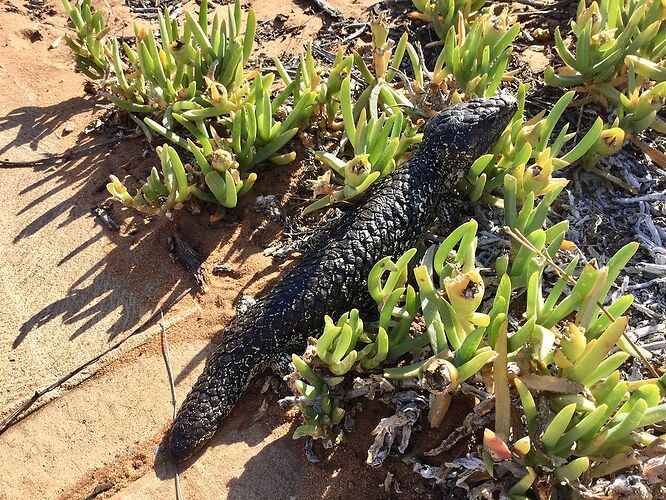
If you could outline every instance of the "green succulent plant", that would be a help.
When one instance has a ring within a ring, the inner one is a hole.
[[[566,324],[564,335],[559,338],[559,348],[555,353],[553,365],[563,380],[575,382],[574,386],[588,395],[568,394],[550,397],[547,420],[542,423],[544,411],[539,412],[532,392],[528,384],[534,384],[533,379],[526,385],[518,376],[514,381],[525,415],[532,448],[523,461],[533,466],[541,465],[554,468],[554,474],[558,480],[574,481],[592,465],[591,474],[595,476],[608,474],[636,464],[629,454],[635,446],[644,446],[655,440],[655,436],[642,432],[642,428],[666,419],[666,405],[659,404],[661,398],[659,384],[636,385],[623,381],[617,368],[630,356],[622,350],[610,355],[611,349],[621,337],[627,324],[627,317],[619,317],[595,339],[589,341],[584,330],[571,323]]]
[[[207,0],[203,0],[197,20],[188,12],[181,31],[176,20],[171,18],[167,10],[158,15],[159,36],[151,29],[142,29],[135,24],[136,49],[122,43],[122,53],[117,39],[112,39],[112,61],[116,79],[106,96],[121,108],[138,113],[167,113],[167,122],[170,118],[169,113],[173,106],[178,111],[201,118],[221,115],[237,108],[238,102],[247,91],[244,67],[252,52],[256,22],[254,11],[249,10],[244,32],[242,33],[240,2],[236,1],[229,11],[227,19],[220,19],[217,13],[209,28],[207,12]],[[211,91],[211,82],[216,83]]]
[[[558,122],[574,97],[574,91],[567,92],[553,106],[547,114],[543,111],[528,120],[524,115],[525,102],[528,86],[522,83],[517,91],[518,109],[511,122],[490,153],[479,158],[472,166],[461,187],[474,202],[480,199],[496,204],[501,203],[501,198],[492,194],[503,188],[506,176],[511,175],[516,179],[515,199],[519,207],[530,197],[542,196],[554,191],[558,193],[568,183],[565,179],[554,177],[553,174],[576,162],[592,149],[602,133],[604,123],[599,117],[592,126],[568,152],[564,153],[564,146],[576,137],[576,133],[568,133],[569,124],[565,124],[558,133],[553,134]]]
[[[613,126],[622,130],[628,134],[637,134],[651,127],[658,132],[662,133],[666,132],[666,123],[656,114],[666,105],[666,75],[652,74],[662,79],[655,82],[638,74],[637,65],[649,66],[638,57],[626,56],[628,70],[626,87],[622,92],[609,84],[599,84],[599,92],[614,105],[617,111],[617,119]],[[647,71],[643,74],[651,74],[651,72]]]
[[[477,224],[473,219],[457,228],[439,244],[428,248],[414,269],[410,265],[417,253],[414,248],[395,260],[387,256],[374,266],[368,278],[369,291],[378,306],[379,318],[370,335],[355,309],[335,323],[327,317],[323,336],[312,344],[308,360],[293,358],[300,378],[310,385],[297,391],[305,423],[294,435],[322,437],[341,432],[336,422],[341,422],[345,376],[379,372],[387,380],[411,380],[430,394],[429,423],[436,428],[445,417],[454,392],[474,375],[491,364],[495,409],[495,428],[484,432],[482,454],[491,476],[501,461],[514,460],[517,479],[506,491],[510,499],[525,499],[537,479],[575,485],[585,477],[599,477],[634,465],[638,462],[631,452],[658,439],[645,429],[666,419],[666,404],[660,404],[665,390],[659,377],[630,382],[622,379],[619,369],[632,355],[648,364],[649,353],[634,344],[626,334],[627,312],[634,298],[629,294],[607,301],[612,285],[639,247],[635,242],[625,245],[601,267],[593,259],[579,269],[580,255],[575,255],[563,269],[554,262],[570,255],[571,245],[566,239],[567,221],[546,228],[547,213],[561,186],[538,198],[531,191],[520,206],[516,203],[517,179],[509,174],[504,177],[505,228],[512,239],[511,255],[497,260],[499,282],[489,303],[482,301],[488,291],[475,262]],[[517,394],[525,420],[525,428],[515,419],[513,391]],[[559,278],[546,288],[546,268],[554,270]],[[518,375],[509,375],[509,364],[518,367]],[[424,326],[412,328],[417,320]]]
[[[666,101],[666,88],[663,84],[666,77],[664,68],[666,52],[666,25],[663,25],[664,9],[661,0],[604,0],[592,2],[588,7],[584,1],[580,2],[572,30],[576,38],[575,47],[568,48],[557,28],[555,34],[556,49],[565,65],[555,70],[551,67],[546,68],[544,77],[547,84],[560,87],[578,87],[580,91],[588,93],[590,98],[605,107],[611,104],[614,117],[607,122],[596,142],[582,158],[583,167],[602,175],[612,182],[627,188],[626,183],[595,168],[595,164],[603,157],[618,153],[627,138],[638,141],[637,134],[650,127],[661,132],[666,131],[666,123],[656,115]]]
[[[192,109],[179,113],[171,111],[170,118],[189,132],[201,146],[205,157],[212,153],[214,144],[210,141],[217,142],[220,148],[224,142],[226,148],[233,152],[241,170],[246,171],[268,160],[280,164],[287,163],[295,159],[295,152],[277,154],[292,139],[311,114],[316,94],[311,91],[304,92],[297,99],[294,90],[299,82],[294,81],[271,99],[271,87],[273,83],[274,75],[270,73],[265,76],[255,76],[249,92],[242,104],[214,120],[215,125],[227,131],[231,137],[227,140],[221,139],[211,124],[209,133],[205,124],[212,122],[203,109]],[[154,130],[185,149],[189,149],[186,139],[173,132],[172,128],[163,125],[149,118],[143,120]],[[275,118],[288,98],[294,105],[289,111],[285,111],[281,119]],[[211,81],[211,89],[216,88],[217,84]]]
[[[416,379],[432,392],[436,401],[431,412],[431,423],[442,421],[450,396],[460,384],[472,376],[496,356],[491,348],[479,346],[493,317],[477,312],[484,294],[484,284],[475,263],[476,233],[477,225],[474,220],[461,226],[439,245],[431,247],[413,273],[418,289],[409,284],[410,264],[416,254],[416,249],[409,250],[394,262],[389,256],[376,263],[368,277],[369,290],[378,307],[379,317],[376,327],[371,330],[365,328],[357,310],[344,314],[336,324],[327,316],[323,334],[313,344],[313,354],[309,355],[309,363],[295,354],[293,360],[300,377],[310,385],[296,390],[301,397],[306,427],[297,434],[324,437],[331,429],[331,414],[311,413],[316,404],[308,399],[319,398],[324,392],[335,401],[328,391],[334,387],[326,382],[326,373],[336,386],[343,381],[339,378],[351,372],[360,373],[376,370],[388,379]],[[428,345],[430,355],[418,362],[398,367],[390,367],[393,362],[409,353],[417,352]],[[427,326],[426,331],[416,335],[410,329],[417,314],[422,315]],[[338,400],[331,408],[340,408]]]
[[[442,41],[445,39],[450,28],[454,27],[458,24],[460,19],[464,22],[468,23],[488,1],[486,0],[412,0],[413,5],[417,10],[417,12],[410,13],[410,17],[420,19],[432,23],[435,31]]]
[[[660,405],[662,387],[658,378],[632,383],[622,381],[618,369],[631,355],[646,360],[649,354],[632,343],[626,335],[627,317],[623,316],[634,299],[627,294],[604,306],[612,284],[639,247],[635,242],[625,245],[602,268],[591,262],[584,266],[577,279],[572,278],[579,261],[577,255],[564,270],[552,262],[558,249],[552,245],[544,250],[544,235],[534,231],[530,239],[515,228],[509,232],[530,256],[532,274],[524,286],[526,294],[522,324],[508,334],[501,328],[495,338],[495,351],[507,353],[507,361],[516,360],[521,372],[513,381],[525,415],[526,429],[513,429],[513,436],[528,434],[514,444],[514,453],[510,452],[508,445],[510,422],[510,393],[495,379],[496,401],[496,434],[491,432],[483,439],[487,465],[492,472],[499,450],[504,449],[510,457],[526,468],[526,474],[511,491],[511,495],[523,495],[535,481],[537,468],[553,471],[556,480],[574,485],[586,470],[595,478],[637,464],[630,452],[655,440],[655,436],[641,432],[643,428],[666,418],[666,405]],[[498,302],[508,312],[507,304],[511,297],[511,279],[505,273],[498,288],[494,308]],[[543,294],[543,272],[547,265],[553,265],[560,276],[548,294]],[[521,258],[516,254],[511,265],[516,265]],[[572,286],[565,295],[565,286]],[[488,342],[493,343],[492,333]]]
[[[592,2],[589,6],[583,0],[579,3],[576,19],[571,26],[576,39],[575,50],[568,49],[558,27],[555,31],[555,40],[557,52],[565,65],[556,70],[549,66],[545,72],[545,82],[551,86],[567,87],[582,85],[590,86],[610,82],[621,73],[627,55],[639,55],[657,61],[666,56],[666,30],[662,29],[663,8],[659,0],[604,0]]]
[[[652,68],[657,65],[633,56],[627,56],[626,61],[628,67],[626,89],[619,90],[609,83],[598,84],[598,92],[615,107],[616,118],[610,123],[606,123],[603,130],[594,145],[582,158],[583,165],[591,169],[602,158],[617,153],[623,146],[627,139],[632,137],[636,139],[640,133],[649,128],[661,133],[666,133],[666,123],[657,113],[666,105],[666,81],[662,81],[664,76],[649,70],[644,71],[644,75],[650,74],[662,78],[658,83],[645,77],[641,77],[636,68]],[[621,181],[610,178],[616,183],[622,185]]]
[[[436,61],[431,77],[432,85],[445,88],[452,96],[452,102],[478,97],[494,96],[505,74],[512,50],[511,44],[521,29],[520,24],[512,21],[506,10],[498,16],[487,13],[478,16],[468,26],[463,22],[449,28],[444,41],[444,47]]]
[[[445,101],[455,102],[465,98],[493,95],[504,75],[510,54],[509,46],[519,31],[519,25],[509,26],[508,14],[504,12],[499,16],[481,15],[467,27],[461,24],[460,33],[454,28],[450,29],[445,47],[438,58],[433,72],[424,71],[419,58],[405,33],[394,46],[388,35],[388,31],[382,19],[373,22],[372,64],[368,65],[358,53],[345,57],[343,50],[339,51],[328,79],[320,79],[319,103],[326,105],[326,128],[344,131],[343,146],[347,140],[351,147],[341,149],[339,153],[321,151],[316,154],[328,169],[312,185],[316,200],[303,210],[306,214],[336,202],[349,200],[365,191],[373,182],[387,174],[409,158],[411,145],[419,143],[422,138],[421,128],[424,123],[418,113],[427,115],[434,113],[428,102],[431,95],[446,93]],[[410,60],[414,74],[412,79],[398,69],[406,54]],[[363,79],[354,85],[350,72],[357,70]],[[426,75],[431,82],[425,85]]]
[[[175,149],[166,144],[156,150],[161,162],[160,170],[154,167],[146,181],[133,197],[117,177],[112,175],[107,189],[113,198],[126,205],[147,213],[162,214],[182,208],[185,202],[194,197],[200,200],[229,208],[235,207],[239,198],[249,191],[257,177],[256,173],[241,174],[238,163],[233,159],[233,155],[227,150],[217,149],[210,154],[211,162],[207,160],[203,153],[192,141],[188,139],[188,148],[193,154],[195,160],[193,164],[183,163]]]
[[[405,33],[394,47],[393,41],[388,38],[388,30],[380,17],[371,23],[373,37],[372,46],[372,61],[369,66],[358,52],[345,57],[342,48],[338,53],[328,77],[324,79],[317,74],[318,101],[324,127],[334,132],[340,130],[344,132],[341,150],[336,154],[326,151],[317,151],[317,158],[328,168],[320,177],[311,183],[316,200],[305,208],[304,214],[326,207],[336,202],[349,200],[364,192],[373,182],[391,172],[409,157],[409,146],[419,143],[422,138],[421,128],[424,122],[414,114],[414,105],[404,92],[394,84],[400,65],[406,54],[411,59],[417,81],[424,81],[416,52]],[[353,70],[360,72],[361,79],[350,77]],[[301,66],[313,67],[312,62]]]
[[[108,55],[109,50],[107,36],[110,28],[105,26],[103,14],[100,10],[93,13],[90,0],[82,0],[80,4],[72,4],[67,0],[62,0],[65,11],[68,16],[76,34],[76,40],[65,34],[64,39],[68,46],[73,50],[77,67],[88,77],[95,80],[104,78],[109,70]]]
[[[354,68],[359,71],[365,83],[365,88],[359,96],[354,106],[354,116],[358,117],[362,108],[367,106],[371,116],[382,110],[389,114],[396,111],[401,107],[410,108],[414,106],[404,93],[398,90],[391,84],[395,79],[406,54],[410,60],[416,83],[422,84],[423,80],[422,68],[416,50],[408,40],[408,36],[405,32],[396,44],[388,37],[389,33],[385,20],[381,16],[371,22],[372,40],[371,62],[369,66],[359,52],[355,51],[353,55]]]
[[[374,181],[390,173],[409,157],[407,153],[411,145],[419,143],[422,139],[422,133],[417,131],[421,128],[421,121],[414,125],[409,118],[399,111],[389,115],[383,113],[376,117],[366,118],[366,109],[362,110],[357,122],[353,122],[349,89],[349,77],[342,82],[341,97],[344,129],[354,153],[348,161],[326,151],[317,152],[316,157],[329,169],[313,183],[315,195],[324,195],[304,209],[303,215],[329,205],[335,202],[349,200],[363,193]],[[341,180],[341,186],[334,184],[337,179]]]
[[[158,16],[160,31],[135,27],[136,44],[133,48],[114,37],[107,37],[108,29],[104,28],[101,12],[92,13],[89,2],[74,6],[63,0],[79,40],[70,44],[77,54],[77,64],[93,77],[104,78],[101,94],[127,112],[149,137],[156,132],[195,157],[183,177],[178,153],[172,148],[159,149],[162,172],[153,169],[146,183],[135,196],[131,196],[115,176],[108,187],[113,197],[130,206],[152,213],[165,213],[182,207],[184,201],[195,198],[225,207],[235,207],[238,200],[254,183],[257,174],[247,172],[267,161],[280,165],[294,161],[295,151],[282,151],[315,110],[322,91],[310,48],[303,57],[295,78],[281,72],[284,86],[277,91],[273,89],[274,73],[263,75],[258,71],[247,73],[244,68],[251,55],[256,24],[254,12],[250,9],[243,30],[240,2],[235,2],[224,20],[216,14],[209,26],[206,0],[201,4],[198,19],[186,12],[182,29],[166,10]],[[187,179],[187,186],[167,181],[172,170],[181,171],[180,180]],[[148,115],[140,121],[134,114]]]

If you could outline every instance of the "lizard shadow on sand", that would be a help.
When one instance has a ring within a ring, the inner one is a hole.
[[[254,383],[249,392],[234,410],[221,429],[209,442],[205,448],[177,467],[181,475],[190,468],[198,469],[197,461],[208,462],[213,460],[222,467],[226,464],[243,458],[237,455],[239,448],[236,444],[243,443],[253,450],[259,450],[244,465],[242,474],[237,478],[229,479],[226,499],[266,498],[284,498],[297,497],[304,480],[303,468],[308,465],[304,463],[302,441],[296,442],[290,437],[298,424],[295,420],[287,430],[287,434],[272,440],[273,425],[284,419],[274,401],[264,417],[254,423],[253,416],[260,406],[262,397],[258,392],[258,384]],[[164,451],[167,449],[168,435],[165,436],[160,447],[161,452],[154,465],[156,475],[161,480],[173,480],[176,468]],[[215,473],[207,465],[205,474]],[[182,478],[183,488],[187,488],[187,480]],[[206,452],[213,456],[201,458]],[[200,471],[192,470],[195,478]]]
[[[360,498],[423,500],[437,497],[435,491],[425,483],[419,475],[414,473],[408,459],[412,455],[419,456],[451,433],[471,410],[474,402],[469,398],[461,397],[439,429],[428,429],[426,414],[422,414],[419,432],[413,434],[406,454],[402,456],[391,453],[379,469],[366,464],[369,449],[375,439],[372,432],[381,420],[394,414],[394,410],[376,400],[361,400],[363,409],[355,414],[355,429],[350,433],[345,433],[345,439],[331,449],[325,449],[321,441],[315,440],[313,451],[319,462],[311,464],[305,457],[303,439],[295,440],[291,437],[301,423],[300,416],[292,418],[290,427],[279,437],[260,447],[258,452],[245,464],[243,471],[239,476],[228,481],[228,498],[238,500],[248,498],[283,498],[343,500],[354,500]],[[277,417],[288,418],[275,404],[267,412],[266,420],[253,424],[265,431],[276,427],[270,422]],[[384,488],[387,473],[391,473],[403,491],[397,495],[392,488],[387,492]],[[466,447],[460,443],[449,451],[445,461],[464,455]],[[228,434],[221,433],[221,437],[214,436],[212,446],[217,446],[220,439],[225,444],[229,441]]]
[[[292,424],[288,434],[268,444],[263,444],[271,435],[274,425],[285,419],[274,400],[269,406],[266,414],[260,417],[261,413],[259,409],[265,396],[260,393],[262,376],[253,383],[220,429],[205,447],[188,460],[178,465],[178,469],[181,474],[192,467],[197,467],[197,462],[208,460],[203,455],[207,453],[213,454],[216,463],[226,463],[234,458],[227,453],[235,453],[238,448],[232,445],[243,443],[250,449],[260,449],[259,453],[249,461],[244,470],[243,485],[239,488],[245,491],[241,494],[232,496],[232,485],[227,498],[289,498],[290,494],[299,481],[297,471],[292,470],[292,464],[300,464],[302,455],[297,449],[302,450],[301,443],[294,445],[291,435],[297,424]],[[159,448],[160,452],[154,465],[156,476],[162,480],[173,480],[176,467],[167,455],[169,435],[166,431]],[[263,471],[260,478],[255,473],[255,467],[251,464],[258,459],[263,462]],[[237,482],[236,478],[229,482]],[[274,396],[270,394],[267,398]]]

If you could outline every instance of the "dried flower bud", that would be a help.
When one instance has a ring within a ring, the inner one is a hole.
[[[360,186],[370,173],[372,170],[369,160],[369,154],[364,154],[362,155],[358,155],[345,164],[345,180],[348,185],[354,188]]]
[[[602,130],[596,145],[596,152],[602,155],[607,156],[618,152],[622,147],[624,142],[625,136],[624,130],[618,127],[614,127],[603,131]]]
[[[376,48],[381,49],[387,49],[387,44],[388,36],[389,32],[386,26],[386,22],[383,16],[380,15],[371,22],[370,25],[373,38],[373,44]]]
[[[453,278],[449,277],[444,280],[444,287],[451,304],[458,314],[462,316],[469,316],[473,314],[480,305],[484,294],[485,288],[483,280],[476,269],[467,273],[459,274]]]
[[[212,166],[217,170],[223,172],[230,169],[235,170],[238,168],[238,163],[234,159],[233,155],[228,151],[222,149],[218,149],[212,152]]]
[[[423,373],[420,384],[431,393],[435,395],[440,395],[449,393],[458,386],[458,372],[455,366],[447,360],[436,358],[427,364]]]
[[[317,179],[308,181],[311,190],[312,190],[315,197],[318,197],[322,195],[332,195],[335,191],[334,187],[331,184],[331,171],[327,169],[322,175],[317,177]]]
[[[587,344],[584,332],[573,323],[569,322],[564,336],[560,341],[561,350],[568,359],[573,362],[577,360],[584,351]]]

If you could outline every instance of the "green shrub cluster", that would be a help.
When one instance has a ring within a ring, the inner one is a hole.
[[[250,189],[258,176],[252,171],[267,160],[279,165],[295,160],[295,151],[283,151],[314,110],[318,93],[314,88],[316,76],[311,54],[304,58],[294,79],[283,73],[280,91],[274,92],[274,74],[247,70],[246,66],[252,53],[256,23],[255,13],[250,9],[243,24],[240,2],[236,1],[224,19],[217,15],[209,23],[207,0],[202,1],[198,18],[186,12],[183,27],[166,10],[158,15],[159,31],[134,27],[136,43],[133,47],[108,34],[100,12],[92,13],[89,0],[75,6],[63,1],[76,33],[76,39],[66,38],[75,53],[77,66],[88,76],[100,80],[102,95],[131,115],[149,137],[154,133],[161,135],[190,155],[187,164],[173,147],[166,145],[158,149],[160,168],[153,168],[149,177],[135,195],[131,195],[119,179],[113,176],[107,190],[125,204],[150,213],[163,213],[180,208],[192,197],[224,207],[236,207],[237,199]]]
[[[660,0],[607,0],[593,1],[589,6],[582,0],[578,7],[576,18],[571,24],[572,32],[576,39],[575,44],[569,47],[562,37],[558,27],[555,31],[556,50],[564,65],[556,69],[547,67],[544,75],[546,84],[559,87],[578,87],[603,106],[611,105],[614,110],[615,118],[607,123],[597,143],[583,159],[585,164],[594,165],[600,158],[618,152],[628,135],[635,135],[649,128],[662,133],[666,133],[666,123],[656,114],[666,103],[666,26],[664,22],[664,6]]]
[[[517,178],[506,173],[503,186],[506,230],[511,236],[511,257],[498,259],[496,288],[490,294],[475,259],[477,224],[473,219],[454,230],[442,243],[429,247],[419,258],[414,248],[395,260],[387,256],[376,264],[368,277],[369,291],[376,304],[379,317],[377,323],[363,323],[356,309],[345,314],[336,322],[328,317],[323,333],[303,356],[292,355],[298,378],[292,383],[304,421],[293,437],[326,437],[339,435],[345,411],[343,397],[351,379],[375,374],[390,380],[411,380],[430,394],[429,421],[434,428],[445,418],[453,394],[482,371],[492,370],[495,416],[494,431],[486,430],[481,451],[491,475],[496,464],[509,458],[522,467],[524,476],[510,489],[510,498],[523,498],[538,476],[544,481],[551,473],[557,481],[575,486],[585,472],[587,478],[599,477],[637,464],[631,452],[658,439],[645,429],[666,418],[662,381],[658,378],[624,381],[619,368],[632,356],[646,361],[651,354],[636,346],[625,334],[628,320],[624,315],[633,302],[631,294],[608,300],[612,285],[639,246],[635,243],[626,244],[602,267],[593,261],[581,266],[579,254],[571,258],[565,238],[568,225],[566,221],[544,229],[548,209],[561,187],[535,201],[533,192],[521,203],[517,203]],[[554,271],[558,277],[546,293],[546,270]],[[523,423],[518,426],[510,414],[516,410],[523,412]],[[556,262],[567,261],[563,270]]]

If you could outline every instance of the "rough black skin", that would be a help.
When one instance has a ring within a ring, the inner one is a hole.
[[[516,110],[516,102],[507,96],[476,100],[450,107],[432,119],[426,127],[424,140],[413,158],[406,164],[372,186],[357,206],[350,210],[319,239],[323,244],[305,255],[270,292],[263,295],[252,309],[225,328],[223,342],[207,362],[204,370],[180,409],[171,431],[170,452],[176,463],[185,460],[211,438],[254,377],[281,353],[303,352],[307,337],[321,333],[326,313],[334,318],[368,301],[367,276],[373,265],[386,255],[397,256],[416,244],[441,208],[440,204],[455,195],[454,190],[475,159],[490,150]]]

